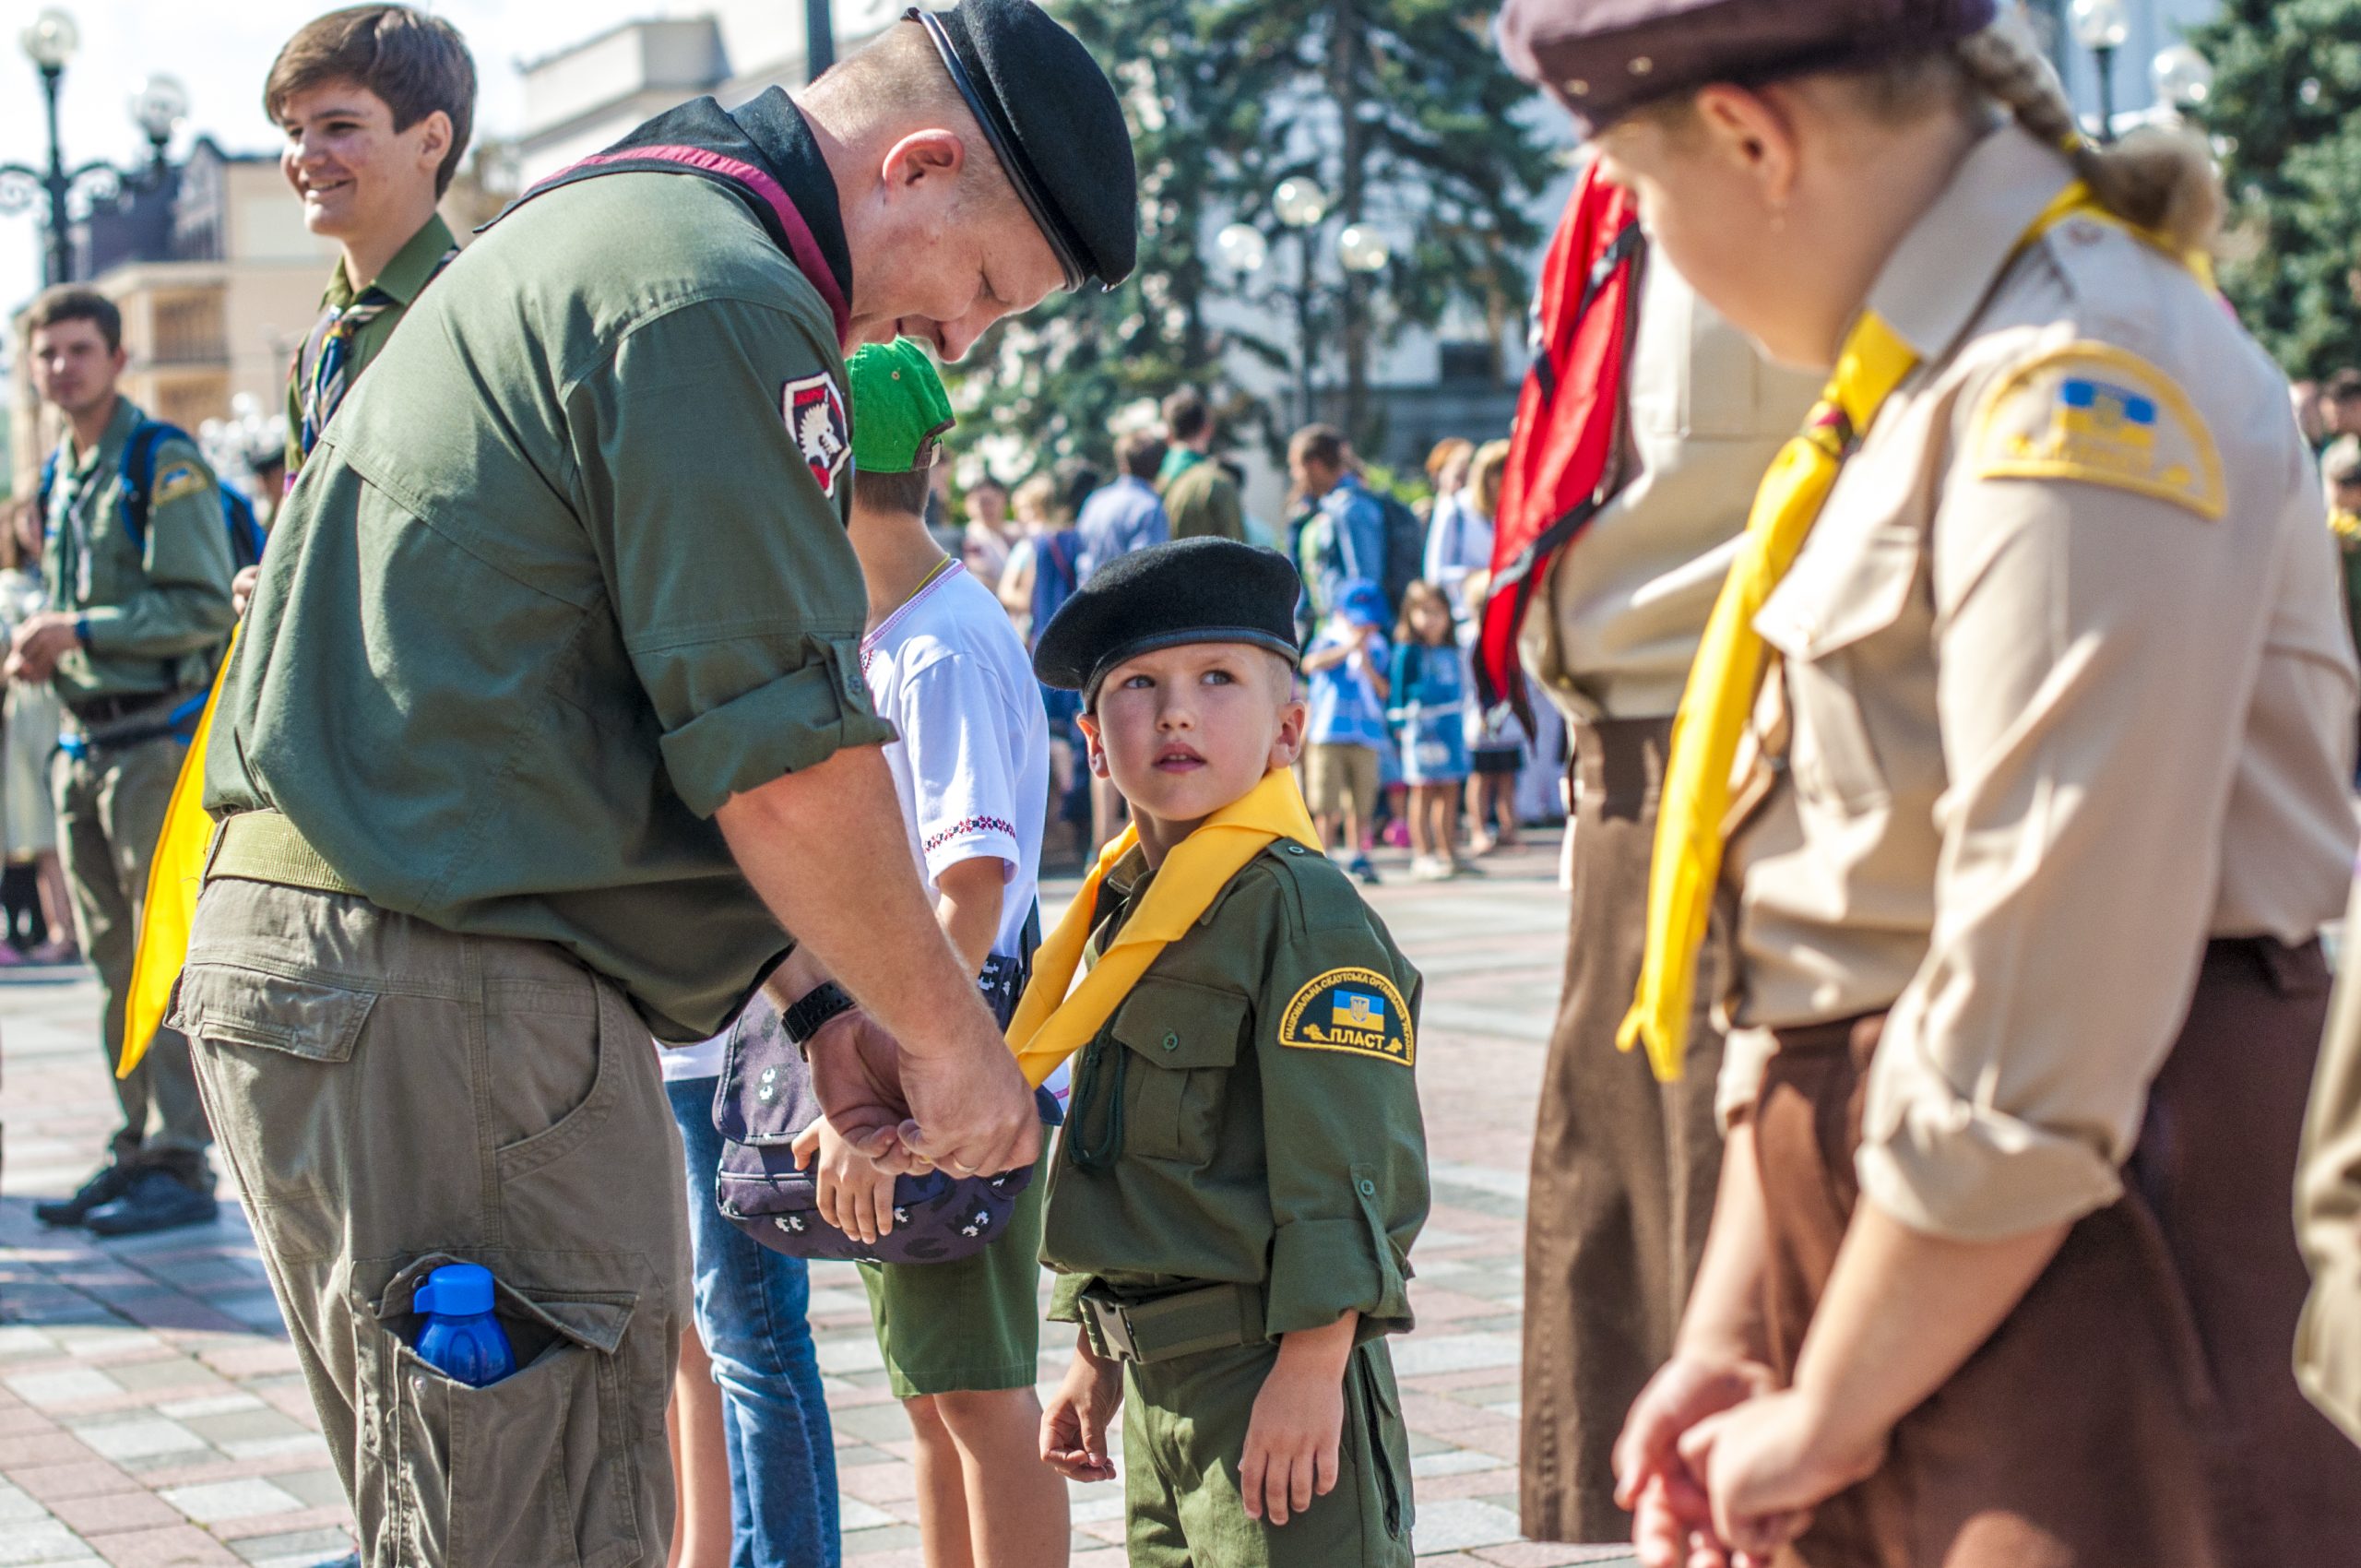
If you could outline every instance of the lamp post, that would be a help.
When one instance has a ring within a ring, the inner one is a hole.
[[[2093,55],[2095,68],[2098,109],[2098,139],[2103,145],[2114,140],[2114,106],[2112,71],[2115,55],[2129,38],[2129,26],[2122,0],[2074,0],[2070,18],[2076,41]]]
[[[1296,399],[1299,426],[1312,422],[1316,414],[1312,379],[1315,313],[1321,290],[1314,269],[1319,229],[1328,215],[1328,196],[1308,179],[1296,177],[1283,181],[1273,192],[1272,212],[1294,238],[1298,262],[1292,285],[1277,285],[1290,293],[1297,325]],[[1215,236],[1215,255],[1223,267],[1241,279],[1262,273],[1269,262],[1269,242],[1255,226],[1242,221],[1228,224]],[[1364,224],[1348,224],[1335,236],[1336,263],[1352,278],[1367,278],[1382,272],[1393,261],[1390,247],[1381,235]]]
[[[2183,120],[2195,116],[2208,102],[2215,73],[2204,54],[2187,43],[2177,43],[2159,51],[2151,64],[2152,80],[2157,101]]]
[[[1312,380],[1314,281],[1313,267],[1313,234],[1327,214],[1329,197],[1308,178],[1297,177],[1283,181],[1273,193],[1273,210],[1279,220],[1295,236],[1298,257],[1297,283],[1294,291],[1298,330],[1298,428],[1314,422]]]
[[[68,280],[71,271],[68,201],[75,189],[87,184],[99,202],[113,201],[126,188],[144,190],[160,185],[166,172],[166,145],[189,109],[187,93],[173,77],[149,76],[129,101],[130,115],[150,142],[150,161],[145,170],[127,174],[101,159],[68,169],[64,162],[59,127],[59,103],[64,72],[79,46],[78,29],[68,12],[52,7],[40,13],[19,34],[20,47],[40,76],[44,95],[48,144],[45,168],[0,163],[0,211],[20,210],[45,197],[47,212],[44,282],[52,286]]]

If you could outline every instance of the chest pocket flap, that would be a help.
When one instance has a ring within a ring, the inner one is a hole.
[[[1897,622],[1906,609],[1917,577],[1921,552],[1920,531],[1904,518],[1894,517],[1865,527],[1842,527],[1831,533],[1816,528],[1784,581],[1774,589],[1755,620],[1758,632],[1790,660],[1811,661],[1858,643]]]
[[[1123,1105],[1126,1152],[1142,1157],[1201,1163],[1211,1158],[1216,1144],[1225,1081],[1235,1063],[1250,1007],[1247,998],[1238,993],[1172,978],[1144,978],[1116,1016],[1110,1033],[1123,1048],[1119,1087]]]

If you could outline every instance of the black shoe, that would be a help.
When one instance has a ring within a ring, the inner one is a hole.
[[[218,1202],[209,1193],[200,1192],[167,1170],[152,1168],[137,1172],[125,1194],[89,1212],[84,1222],[96,1235],[127,1236],[213,1222],[218,1216]]]
[[[123,1197],[130,1190],[136,1170],[118,1162],[101,1169],[68,1199],[35,1203],[32,1212],[42,1224],[52,1227],[71,1227],[82,1225],[91,1211]]]

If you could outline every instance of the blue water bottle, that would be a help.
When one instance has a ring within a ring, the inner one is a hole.
[[[413,1309],[427,1317],[415,1348],[421,1358],[455,1381],[479,1387],[499,1381],[516,1371],[514,1353],[504,1329],[493,1314],[493,1277],[487,1268],[469,1263],[436,1267],[413,1297]]]

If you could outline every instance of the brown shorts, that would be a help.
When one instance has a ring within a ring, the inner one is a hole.
[[[200,1083],[353,1510],[368,1568],[503,1568],[559,1562],[588,1568],[653,1568],[666,1560],[674,1500],[663,1418],[679,1337],[690,1312],[682,1149],[646,1028],[618,990],[549,944],[458,935],[352,897],[239,880],[214,880],[203,891],[174,1022],[191,1037]],[[411,1289],[439,1262],[482,1264],[501,1287],[494,1307],[516,1353],[517,1372],[481,1389],[452,1382],[415,1355]]]
[[[2319,948],[2242,939],[2211,944],[2183,1033],[2152,1087],[2146,1121],[2118,1202],[2081,1220],[2018,1307],[1948,1383],[1896,1427],[1885,1466],[1869,1480],[1824,1503],[1793,1558],[1815,1568],[2344,1568],[2361,1539],[2361,1455],[2301,1398],[2290,1352],[2306,1283],[2289,1208],[2304,1099],[2324,1019],[2329,980]],[[1757,1147],[1772,1228],[1767,1310],[1776,1370],[1788,1375],[1858,1196],[1854,1171],[1867,1075],[1883,1022],[1878,1016],[1781,1033],[1755,1111]]]
[[[1373,814],[1379,786],[1380,758],[1375,747],[1350,743],[1314,743],[1306,750],[1305,791],[1309,807],[1315,814],[1335,814],[1349,809],[1365,820]]]

